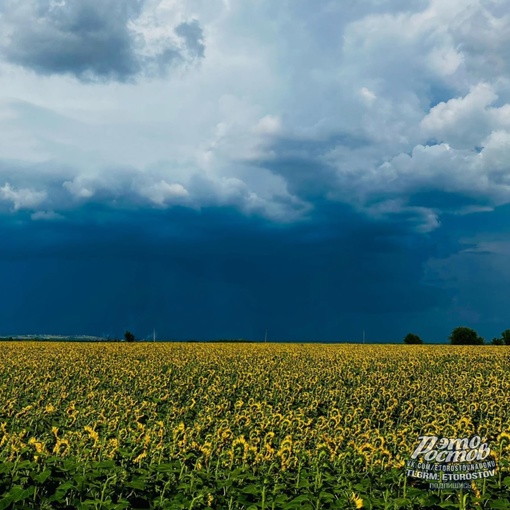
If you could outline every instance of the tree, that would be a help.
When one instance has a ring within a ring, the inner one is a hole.
[[[467,327],[462,326],[453,329],[449,337],[450,343],[453,345],[484,345],[484,340],[477,332],[472,329]]]
[[[134,334],[129,331],[126,331],[124,334],[125,341],[128,342],[133,342],[135,341],[135,337]]]
[[[404,339],[405,340],[403,340],[405,344],[423,344],[423,340],[417,335],[412,333],[408,333]]]
[[[491,343],[493,344],[491,345],[505,345],[504,339],[502,338],[493,338]]]
[[[506,345],[510,345],[510,329],[506,329],[506,330],[502,332],[501,338],[504,344]]]

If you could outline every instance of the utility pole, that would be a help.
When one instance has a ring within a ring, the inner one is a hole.
[[[265,340],[264,340],[266,344],[267,342],[267,330],[266,328],[265,335]]]

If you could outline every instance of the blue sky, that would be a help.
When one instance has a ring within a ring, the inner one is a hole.
[[[121,335],[126,328],[144,338],[156,328],[159,336],[169,338],[263,338],[266,328],[273,339],[359,341],[364,328],[371,341],[399,341],[411,330],[430,342],[445,342],[453,326],[470,325],[489,340],[510,326],[510,265],[510,15],[504,0],[376,0],[358,1],[266,0],[5,0],[0,6],[0,271],[0,335],[25,333]]]

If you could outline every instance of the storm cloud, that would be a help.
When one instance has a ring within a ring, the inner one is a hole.
[[[66,221],[33,222],[27,214],[19,224],[2,223],[0,230],[4,243],[0,260],[0,275],[4,284],[2,330],[15,334],[23,317],[29,316],[31,332],[53,330],[52,310],[59,309],[58,330],[72,333],[84,329],[115,335],[127,327],[144,337],[156,326],[161,338],[181,338],[241,337],[260,339],[268,328],[272,339],[340,341],[357,339],[363,326],[375,340],[392,340],[405,333],[406,322],[391,331],[388,314],[417,314],[432,311],[448,302],[448,294],[436,285],[420,285],[421,265],[428,253],[427,244],[416,237],[406,240],[404,226],[373,223],[344,207],[335,211],[338,220],[326,223],[318,218],[305,224],[278,227],[266,220],[248,218],[232,208],[214,208],[197,211],[181,208],[128,215],[108,209],[88,207]],[[323,211],[328,217],[333,211]]]

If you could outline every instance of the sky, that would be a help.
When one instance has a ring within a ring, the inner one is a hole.
[[[99,335],[121,336],[128,328],[140,339],[153,336],[170,339],[264,338],[266,330],[269,340],[361,341],[363,329],[369,342],[400,342],[409,331],[429,342],[446,342],[454,326],[472,327],[489,341],[510,326],[510,16],[506,0],[88,0],[2,0],[0,8],[0,335],[30,334]]]

